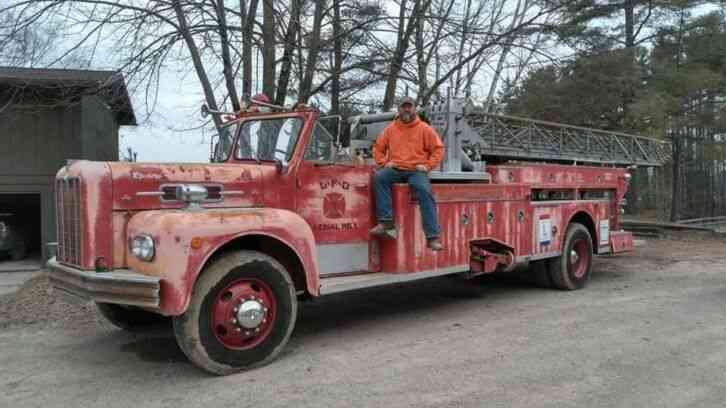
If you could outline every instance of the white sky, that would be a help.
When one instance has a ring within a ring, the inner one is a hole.
[[[182,77],[174,73],[161,76],[158,102],[153,114],[147,119],[142,92],[131,95],[132,103],[135,108],[138,126],[126,126],[120,128],[119,152],[122,157],[130,146],[137,154],[138,161],[155,162],[208,162],[210,147],[209,141],[212,134],[209,129],[203,128],[194,129],[201,125],[200,108],[204,100],[199,83],[195,76]]]

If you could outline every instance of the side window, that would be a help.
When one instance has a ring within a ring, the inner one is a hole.
[[[304,159],[312,161],[329,161],[334,160],[335,146],[335,138],[318,122],[316,122],[310,142],[307,147],[305,152]]]

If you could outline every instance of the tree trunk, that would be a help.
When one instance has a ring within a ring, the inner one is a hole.
[[[274,9],[273,0],[263,0],[263,93],[271,98],[274,94],[275,88],[275,59],[276,55],[275,50]]]
[[[172,3],[179,25],[179,32],[184,40],[191,57],[195,71],[200,82],[205,96],[205,100],[208,106],[212,110],[218,110],[214,93],[213,88],[210,82],[201,59],[198,48],[188,27],[184,12],[179,0],[174,0]],[[220,146],[228,146],[227,143],[231,144],[231,138],[229,134],[222,126],[221,118],[217,115],[212,115],[212,119],[220,136]]]
[[[417,93],[419,102],[422,103],[421,97],[426,94],[427,88],[427,73],[428,69],[425,50],[424,47],[424,27],[425,23],[424,19],[418,19],[416,27],[415,38],[415,42],[418,73],[418,91]]]
[[[675,222],[680,221],[681,197],[681,145],[680,136],[678,133],[681,129],[675,129],[672,144],[672,166],[673,170],[672,183],[672,189],[670,221]]]
[[[342,63],[342,44],[340,18],[340,0],[333,0],[333,16],[334,56],[333,69],[331,87],[331,114],[338,114],[340,111],[340,79]]]
[[[243,68],[242,81],[243,83],[242,96],[245,101],[250,101],[252,94],[252,42],[254,23],[256,19],[258,0],[250,0],[250,3],[248,11],[244,0],[240,0],[240,7],[242,14],[241,19],[243,23],[243,43],[242,50]]]
[[[320,40],[323,12],[325,8],[326,0],[316,0],[315,5],[313,28],[310,38],[310,42],[308,46],[308,52],[303,79],[300,85],[300,89],[298,101],[302,103],[307,103],[311,95],[312,83],[314,79],[314,75],[320,44]]]
[[[623,8],[625,16],[625,44],[626,48],[630,49],[634,47],[635,43],[634,32],[634,26],[635,22],[634,17],[634,0],[625,0],[623,4]]]
[[[504,66],[507,57],[512,47],[515,39],[511,37],[507,39],[507,41],[502,50],[495,70],[487,97],[485,108],[487,112],[492,112],[493,108],[495,94]],[[518,0],[512,21],[509,27],[510,32],[515,26],[520,25],[529,7],[529,1],[525,0],[523,5],[522,0]]]
[[[392,57],[388,75],[383,105],[384,111],[390,110],[394,103],[396,92],[397,80],[401,72],[410,40],[418,21],[427,10],[431,0],[426,0],[423,5],[420,0],[415,0],[414,6],[407,24],[406,23],[406,0],[401,1],[399,20],[399,27],[397,39],[397,47]]]
[[[458,53],[458,62],[460,63],[463,58],[464,54],[464,48],[467,42],[468,36],[468,28],[469,18],[471,6],[471,1],[467,0],[465,3],[465,8],[464,19],[462,20],[461,37],[459,44]],[[461,69],[457,71],[455,80],[454,81],[454,96],[458,96],[461,84],[461,77],[462,71]]]
[[[284,48],[281,63],[279,78],[277,85],[277,93],[275,99],[275,104],[284,105],[287,95],[292,66],[293,54],[296,44],[296,37],[300,27],[300,13],[302,6],[303,0],[291,0],[290,5],[291,12],[289,21],[284,40]]]
[[[239,98],[234,81],[235,72],[232,66],[232,61],[230,56],[229,41],[227,33],[226,11],[224,5],[224,0],[217,0],[217,13],[221,46],[221,54],[223,65],[223,73],[228,94],[234,111],[239,111],[240,107]]]

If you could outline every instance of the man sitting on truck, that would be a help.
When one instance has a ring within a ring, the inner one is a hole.
[[[417,116],[414,99],[406,97],[399,102],[397,119],[388,125],[377,139],[373,147],[374,159],[379,168],[376,172],[374,182],[376,205],[377,225],[371,229],[370,234],[396,238],[396,231],[393,219],[391,188],[394,183],[406,182],[415,192],[420,206],[424,231],[429,249],[437,251],[443,249],[440,239],[440,229],[437,219],[436,203],[432,193],[428,172],[437,167],[443,158],[444,146],[437,132]]]

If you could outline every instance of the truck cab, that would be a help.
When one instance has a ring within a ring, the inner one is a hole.
[[[447,163],[459,166],[466,161],[451,155],[440,170],[431,174],[445,249],[439,252],[427,250],[415,196],[406,185],[395,185],[392,192],[398,239],[373,238],[367,234],[374,222],[373,176],[376,168],[365,152],[373,138],[365,135],[351,142],[352,150],[340,149],[338,136],[316,109],[300,105],[290,108],[261,103],[271,109],[265,113],[253,105],[231,117],[225,125],[233,131],[232,143],[219,143],[213,156],[218,162],[206,164],[169,164],[75,161],[61,168],[56,177],[58,232],[57,256],[48,261],[52,283],[57,292],[97,303],[104,316],[123,329],[138,329],[171,317],[179,346],[195,364],[214,374],[227,374],[269,363],[281,350],[293,331],[299,300],[364,288],[451,274],[473,277],[529,264],[553,287],[569,290],[582,288],[590,277],[592,255],[632,250],[632,236],[619,229],[619,213],[629,178],[625,167],[579,166],[544,163],[508,163],[496,165],[475,164],[466,172],[446,170]],[[434,124],[447,141],[455,133],[452,124],[434,116]],[[461,151],[461,141],[457,141],[446,148]]]

